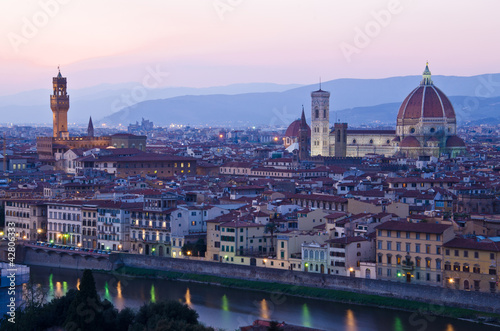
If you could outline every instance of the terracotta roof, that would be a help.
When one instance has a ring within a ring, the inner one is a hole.
[[[455,120],[455,113],[452,104],[443,92],[433,85],[421,85],[414,89],[404,100],[400,107],[397,118],[398,120],[411,119],[418,119],[422,117],[431,118],[446,118]]]
[[[411,136],[407,136],[401,141],[400,146],[401,147],[417,147],[417,148],[421,147],[420,143],[415,137]]]
[[[406,231],[413,232],[430,233],[434,233],[439,234],[444,232],[444,231],[449,228],[453,226],[447,224],[425,223],[410,223],[403,221],[388,221],[376,226],[376,230],[385,230]]]
[[[487,240],[479,241],[475,239],[469,238],[455,238],[442,245],[444,246],[442,247],[459,248],[488,251],[500,252],[500,244],[492,241]]]
[[[465,144],[463,140],[459,137],[455,135],[448,137],[448,138],[446,142],[446,147],[465,147]]]
[[[298,119],[296,120],[290,124],[285,133],[285,136],[288,137],[298,137],[299,135],[299,131],[301,123],[301,121],[302,120]],[[311,130],[308,124],[307,126],[308,132],[308,136],[311,136]]]

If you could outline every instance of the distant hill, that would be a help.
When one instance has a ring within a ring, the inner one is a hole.
[[[256,92],[280,92],[298,87],[298,84],[288,84],[284,85],[268,83],[235,84],[224,86],[200,88],[172,87],[168,88],[148,89],[141,90],[141,85],[137,83],[109,84],[104,84],[87,88],[77,89],[71,89],[71,77],[68,77],[68,92],[70,96],[70,109],[68,115],[68,122],[73,123],[87,124],[90,115],[95,119],[100,119],[124,108],[145,100],[163,99],[186,95],[233,94]],[[52,119],[50,108],[49,97],[52,92],[50,89],[39,89],[0,97],[0,123],[51,123]],[[132,97],[136,91],[139,98]]]
[[[281,92],[227,95],[183,96],[166,99],[145,101],[101,119],[101,123],[114,124],[134,122],[144,116],[159,125],[167,125],[172,123],[197,125],[204,124],[215,125],[219,124],[228,125],[273,125],[286,126],[300,116],[301,105],[305,105],[306,117],[310,118],[310,92],[318,88],[315,84]],[[332,123],[337,119],[355,125],[378,123],[395,124],[397,112],[402,101],[420,81],[418,76],[370,80],[343,79],[323,83],[321,89],[331,91],[330,106]],[[476,89],[487,76],[465,77],[444,77],[436,76],[433,82],[449,96],[456,110],[459,121],[499,116],[499,103],[500,89],[495,89],[489,98],[475,97]],[[500,75],[493,75],[493,81],[500,81]],[[455,95],[459,93],[469,92],[464,95]],[[475,109],[469,110],[472,105]]]
[[[318,89],[318,84],[303,86],[260,83],[250,84],[236,84],[227,86],[206,88],[165,88],[148,90],[139,100],[129,97],[141,86],[136,83],[112,85],[107,84],[78,90],[71,90],[71,80],[68,76],[71,105],[68,117],[69,122],[85,124],[92,115],[96,124],[102,123],[127,125],[144,117],[151,120],[158,125],[179,124],[240,125],[254,125],[258,124],[286,126],[300,115],[302,104],[306,110],[306,115],[310,117],[310,92]],[[399,105],[412,89],[419,84],[422,76],[407,76],[381,79],[338,79],[322,83],[322,89],[331,92],[330,108],[332,112],[331,121],[338,120],[346,121],[353,125],[367,124],[379,122],[394,123]],[[498,118],[498,108],[494,100],[500,96],[500,89],[495,84],[500,81],[500,74],[486,74],[472,77],[440,76],[433,76],[434,84],[452,99],[458,113],[466,105],[478,106],[473,112],[466,111],[458,120],[471,119],[480,120],[489,117]],[[24,92],[14,95],[0,97],[1,123],[50,123],[52,119],[48,100],[51,91],[47,89]],[[131,100],[123,103],[124,97]]]

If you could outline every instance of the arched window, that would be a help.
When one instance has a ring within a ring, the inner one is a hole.
[[[315,254],[315,259],[318,260],[319,258],[319,253],[316,249]]]
[[[304,259],[308,259],[309,258],[308,254],[308,250],[306,248],[304,251]]]
[[[323,260],[324,260],[325,256],[325,254],[322,250],[320,254],[320,259]]]

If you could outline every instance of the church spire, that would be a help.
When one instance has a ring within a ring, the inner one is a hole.
[[[94,137],[94,129],[92,119],[90,116],[88,127],[87,134],[88,137]]]
[[[423,78],[421,82],[421,85],[432,85],[433,83],[431,79],[431,73],[428,66],[428,60],[426,63],[426,66],[422,76]]]
[[[307,125],[305,115],[304,108],[303,104],[302,107],[301,122],[301,127],[303,126],[305,127]]]

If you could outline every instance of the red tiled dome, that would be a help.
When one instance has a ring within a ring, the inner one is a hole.
[[[446,147],[465,147],[465,144],[463,140],[459,137],[455,135],[448,137],[448,138],[446,142]]]
[[[297,120],[296,120],[290,124],[285,133],[285,137],[298,137],[301,123],[301,120],[299,119]],[[308,124],[307,126],[308,132],[308,136],[311,136],[311,130]]]
[[[455,119],[456,117],[452,104],[443,92],[433,85],[421,85],[412,91],[404,100],[400,107],[397,118],[398,120],[411,119],[418,119],[422,117],[427,118],[440,118]]]
[[[401,147],[414,147],[419,148],[421,147],[420,143],[415,137],[411,136],[407,136],[401,141],[400,146]]]

